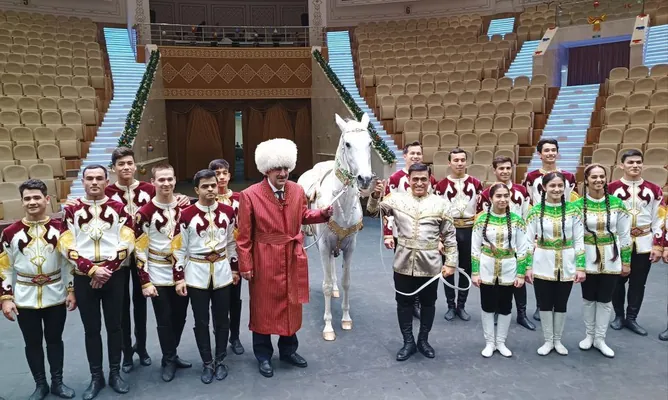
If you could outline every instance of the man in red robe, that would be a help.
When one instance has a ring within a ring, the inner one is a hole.
[[[253,333],[253,351],[259,363],[259,372],[266,377],[274,376],[271,361],[273,350],[270,335],[279,335],[278,347],[280,360],[301,368],[308,366],[306,360],[296,353],[298,342],[296,335],[302,324],[302,305],[309,301],[308,259],[303,247],[302,224],[326,223],[332,213],[332,206],[319,210],[308,210],[306,196],[301,186],[288,180],[289,173],[296,167],[297,149],[295,143],[286,139],[273,139],[259,144],[255,152],[255,161],[258,169],[265,177],[262,181],[241,192],[238,219],[237,251],[241,276],[249,282],[250,304],[250,329]]]

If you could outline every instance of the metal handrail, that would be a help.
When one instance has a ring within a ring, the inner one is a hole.
[[[150,43],[158,45],[217,46],[272,47],[298,47],[321,46],[325,44],[325,31],[323,27],[298,26],[238,26],[196,25],[157,23],[139,24],[135,26],[138,44],[146,44]]]

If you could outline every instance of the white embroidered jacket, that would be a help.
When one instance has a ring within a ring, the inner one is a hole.
[[[236,249],[236,241],[234,237],[235,223],[235,213],[233,207],[217,202],[211,206],[205,206],[197,202],[182,211],[176,227],[172,244],[172,249],[175,261],[174,268],[174,280],[177,284],[184,281],[188,286],[206,290],[210,285],[215,289],[229,285],[233,280],[231,271],[238,271],[238,261]]]
[[[135,216],[135,253],[139,276],[143,288],[153,285],[162,286],[174,286],[173,271],[173,260],[171,246],[178,219],[182,210],[177,204],[176,200],[169,204],[158,203],[155,197],[149,203],[141,207]]]
[[[612,182],[608,186],[609,193],[621,199],[626,207],[632,218],[631,234],[633,242],[635,243],[637,253],[648,253],[654,248],[661,251],[663,248],[662,231],[663,227],[659,212],[662,203],[663,195],[661,188],[657,185],[642,179],[635,181],[629,181],[622,179]]]
[[[132,218],[128,216],[122,203],[104,197],[100,200],[89,200],[82,198],[76,200],[76,204],[65,208],[64,215],[64,231],[61,236],[60,243],[61,252],[75,267],[75,273],[85,275],[92,276],[97,268],[104,267],[112,271],[117,271],[133,250],[135,237],[132,227]]]
[[[16,222],[4,229],[0,236],[2,247],[0,254],[0,300],[13,300],[17,307],[22,308],[40,309],[64,303],[68,292],[73,290],[71,266],[58,251],[58,243],[61,233],[61,221],[48,218],[45,220],[33,222],[24,219]]]

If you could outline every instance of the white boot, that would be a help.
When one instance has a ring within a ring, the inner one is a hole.
[[[496,337],[496,348],[502,356],[507,357],[512,357],[512,352],[505,346],[505,341],[507,337],[511,319],[511,314],[503,315],[499,314],[498,319]]]
[[[486,344],[485,348],[483,349],[481,353],[483,357],[488,358],[492,356],[495,350],[495,334],[494,317],[494,313],[489,313],[482,311],[482,324],[484,336]]]
[[[553,336],[554,336],[553,331],[553,311],[540,311],[541,324],[545,342],[537,351],[538,354],[544,356],[550,353],[554,349]]]
[[[566,317],[566,313],[562,313],[554,312],[554,347],[558,354],[563,355],[568,355],[568,351],[566,347],[561,343],[561,339],[565,323]]]
[[[613,350],[606,345],[605,339],[609,321],[612,313],[612,306],[610,302],[606,303],[601,303],[597,302],[595,305],[596,315],[595,338],[593,344],[593,346],[601,352],[605,357],[613,358],[615,354]]]
[[[592,346],[594,342],[595,329],[597,318],[597,303],[593,301],[585,300],[583,298],[583,317],[586,330],[586,336],[583,340],[579,342],[579,348],[583,350],[589,350]]]

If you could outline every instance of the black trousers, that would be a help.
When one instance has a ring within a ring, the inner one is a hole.
[[[270,361],[273,355],[273,348],[271,340],[271,335],[253,332],[252,337],[254,355],[258,361]],[[298,348],[298,340],[296,334],[289,336],[279,336],[278,345],[279,355],[284,356],[288,356],[296,352]]]
[[[537,298],[540,302],[539,309],[541,311],[552,311],[561,313],[565,313],[567,310],[567,304],[573,284],[573,281],[566,282],[545,280],[539,278],[535,278],[534,281],[535,290]]]
[[[153,307],[156,319],[158,337],[163,357],[163,364],[167,361],[173,361],[177,354],[177,349],[179,345],[186,320],[187,310],[189,298],[180,296],[176,293],[174,286],[157,286],[158,296],[152,299]]]
[[[607,303],[612,301],[614,291],[619,280],[619,275],[611,274],[587,274],[585,281],[581,283],[582,289],[582,296],[585,300],[603,303]]]
[[[40,309],[18,308],[18,321],[25,343],[25,355],[32,374],[36,382],[44,381],[45,375],[43,340],[46,342],[47,354],[52,378],[59,373],[62,378],[64,350],[62,338],[66,317],[66,306],[62,304]]]
[[[102,350],[100,302],[102,306],[107,337],[107,348],[110,368],[117,370],[120,366],[122,346],[122,330],[121,325],[122,303],[124,284],[124,274],[122,269],[114,272],[108,281],[99,289],[94,289],[90,286],[91,278],[75,274],[74,281],[74,286],[77,302],[85,333],[85,347],[91,373],[101,373],[103,357]]]
[[[211,283],[208,289],[200,289],[192,287],[188,287],[188,291],[195,320],[194,332],[197,346],[203,363],[210,363],[214,360],[212,352],[209,328],[210,315],[209,308],[210,307],[214,325],[215,347],[215,361],[222,362],[226,356],[226,349],[229,332],[229,319],[230,295],[231,285],[216,289],[212,289]]]
[[[463,269],[470,276],[472,271],[471,258],[471,250],[472,228],[456,228],[456,234],[459,262],[458,267]],[[456,308],[464,308],[469,292],[468,290],[462,290],[458,291],[457,298],[454,289],[447,287],[444,283],[444,287],[448,308],[455,308],[455,298],[456,300]],[[467,287],[467,280],[460,275],[458,285],[459,289]],[[445,278],[447,282],[454,285],[454,275]]]
[[[614,309],[617,316],[624,317],[624,307],[626,295],[626,283],[629,282],[628,295],[628,306],[626,309],[626,317],[633,320],[637,317],[644,298],[645,286],[651,266],[648,253],[638,254],[634,245],[631,257],[631,271],[629,275],[625,277],[619,276],[613,296],[612,300]]]
[[[125,279],[124,284],[122,316],[123,342],[123,352],[126,358],[132,358],[132,332],[130,312],[130,303],[132,302],[134,325],[134,330],[136,345],[138,350],[145,350],[147,333],[146,329],[147,311],[147,301],[142,292],[142,286],[139,278],[134,254],[132,254],[130,264],[122,270]]]
[[[233,285],[230,289],[230,301],[229,322],[230,324],[229,333],[230,331],[229,338],[231,340],[239,339],[240,328],[240,324],[242,305],[241,295],[243,279],[240,279],[237,285]]]
[[[438,286],[437,280],[432,283],[417,294],[413,296],[405,296],[395,292],[395,299],[398,306],[411,307],[415,304],[415,299],[417,298],[421,306],[425,307],[434,306],[437,300]],[[406,293],[410,293],[416,290],[430,279],[430,277],[418,277],[406,275],[394,272],[394,282],[396,290]]]
[[[485,284],[481,284],[480,286],[481,306],[483,311],[489,313],[497,313],[503,315],[507,315],[511,314],[513,294],[516,288],[512,285],[500,285],[498,282],[493,285]]]

